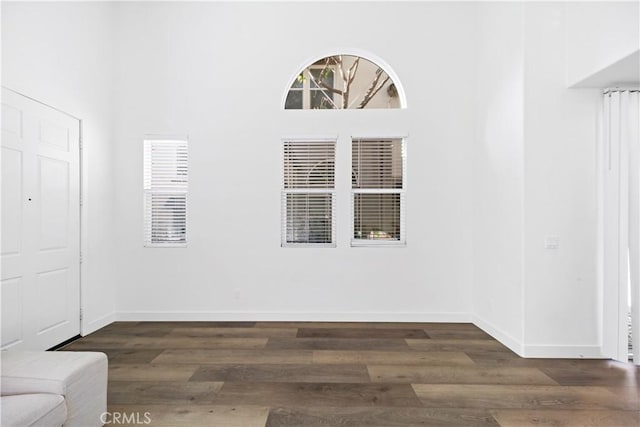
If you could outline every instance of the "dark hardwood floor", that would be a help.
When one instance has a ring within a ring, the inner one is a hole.
[[[247,322],[117,322],[60,349],[79,351],[103,351],[109,358],[108,408],[117,426],[134,424],[151,420],[151,426],[218,426],[222,427],[285,426],[497,426],[640,426],[640,369],[627,364],[601,360],[522,359],[472,324]]]

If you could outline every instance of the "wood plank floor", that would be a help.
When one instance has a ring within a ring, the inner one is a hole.
[[[152,426],[205,426],[236,427],[365,426],[371,427],[416,426],[640,426],[640,369],[631,365],[601,360],[522,359],[472,324],[251,322],[117,322],[72,343],[61,350],[105,352],[109,360],[108,410],[114,414],[125,414],[132,425],[150,418]],[[114,425],[128,425],[120,418]]]

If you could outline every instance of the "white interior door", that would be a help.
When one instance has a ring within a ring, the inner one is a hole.
[[[47,349],[79,334],[80,328],[80,290],[79,269],[80,253],[79,154],[80,120],[3,87],[2,92],[2,180],[1,297],[2,319],[1,349]]]

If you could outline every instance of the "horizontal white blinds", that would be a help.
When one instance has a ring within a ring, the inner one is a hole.
[[[403,195],[390,193],[383,194],[367,193],[356,193],[353,200],[354,206],[354,239],[381,240],[390,240],[397,241],[401,240],[401,215],[404,199]]]
[[[311,189],[315,188],[332,189],[335,185],[335,141],[310,142],[289,141],[284,143],[284,189]]]
[[[184,246],[186,242],[187,218],[188,166],[188,150],[187,141],[179,140],[145,140],[144,145],[144,181],[145,203],[144,219],[145,227],[144,231],[145,245],[150,246]]]
[[[333,231],[334,227],[333,218],[334,205],[333,204],[333,194],[329,193],[290,193],[285,195],[283,208],[286,213],[285,224],[285,244],[331,244],[333,241]]]
[[[403,188],[403,148],[401,139],[380,139],[370,140],[354,139],[352,142],[352,188],[357,189],[399,189]]]
[[[333,245],[335,241],[335,205],[334,201],[335,179],[335,141],[285,141],[283,153],[284,175],[282,197],[282,246],[290,246],[299,244],[308,245]]]
[[[352,166],[353,244],[372,242],[379,244],[404,242],[404,212],[405,160],[404,143],[402,139],[352,139]]]

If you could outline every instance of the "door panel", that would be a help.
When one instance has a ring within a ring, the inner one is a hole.
[[[22,111],[12,106],[2,103],[2,129],[3,139],[14,140],[18,140],[22,138]]]
[[[14,256],[19,254],[21,250],[22,233],[22,202],[23,198],[22,191],[22,153],[18,150],[2,147],[2,180],[11,181],[12,185],[3,186],[1,200],[3,208],[2,215],[2,229],[1,246],[2,256]]]
[[[38,247],[39,251],[54,250],[65,250],[68,246],[69,232],[68,228],[69,208],[69,168],[67,162],[45,157],[38,157],[38,170],[39,179],[37,193],[37,201],[35,205],[39,207],[39,223],[40,235],[38,241]]]
[[[0,285],[2,294],[2,302],[1,306],[2,312],[2,319],[1,336],[2,340],[1,344],[2,348],[18,345],[22,342],[22,281],[20,277],[0,281]]]
[[[36,281],[39,301],[39,305],[51,307],[49,310],[44,310],[40,313],[38,325],[38,332],[41,333],[64,323],[68,322],[67,315],[68,309],[67,305],[68,295],[68,284],[70,283],[68,275],[68,269],[65,268],[51,271],[38,272]]]
[[[40,124],[40,142],[44,144],[48,144],[65,152],[68,152],[69,148],[69,129],[57,125],[46,120],[42,120]]]
[[[80,246],[79,206],[79,121],[55,109],[3,88],[2,93],[2,275],[2,348],[31,349],[47,349],[76,335],[80,332],[79,250]]]

